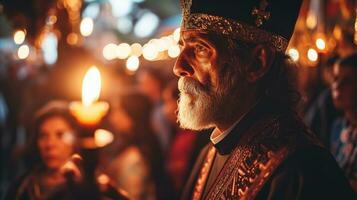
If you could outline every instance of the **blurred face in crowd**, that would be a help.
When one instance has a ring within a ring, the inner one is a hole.
[[[109,114],[108,118],[110,123],[118,132],[125,133],[130,133],[132,129],[132,121],[129,115],[123,109],[119,104],[113,104],[111,107],[112,110],[111,111]]]
[[[144,71],[144,72],[139,73],[138,81],[140,90],[146,95],[154,102],[160,100],[161,96],[161,91],[160,84],[159,80],[158,80],[149,73]]]
[[[53,116],[48,118],[43,121],[39,128],[39,135],[37,140],[37,144],[42,160],[47,168],[54,170],[60,169],[67,160],[74,152],[74,147],[75,137],[73,128],[70,125],[63,117],[59,116]]]
[[[335,106],[340,109],[347,110],[353,109],[353,110],[357,109],[357,70],[351,67],[347,66],[342,66],[338,64],[335,64],[333,70],[333,75],[334,79],[332,85],[332,95]]]
[[[179,76],[178,87],[180,91],[180,96],[178,114],[178,118],[181,126],[188,129],[199,130],[214,127],[216,122],[224,115],[228,115],[228,113],[221,113],[230,108],[235,108],[240,96],[243,96],[247,90],[245,86],[245,82],[239,73],[237,63],[231,53],[228,51],[227,44],[222,38],[197,31],[182,31],[181,36],[180,43],[182,47],[182,51],[175,64],[174,69],[174,73]]]

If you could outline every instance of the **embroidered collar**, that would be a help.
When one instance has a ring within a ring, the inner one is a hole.
[[[249,128],[258,120],[270,113],[275,112],[272,108],[271,104],[272,103],[266,100],[262,99],[248,112],[239,119],[228,129],[218,136],[215,135],[218,130],[214,130],[211,135],[211,140],[213,144],[217,150],[220,155],[225,155],[231,153],[235,146],[237,142],[240,138],[245,132]]]

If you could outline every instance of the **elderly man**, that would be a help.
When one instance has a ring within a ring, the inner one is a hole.
[[[180,77],[178,84],[181,95],[178,108],[178,116],[181,127],[196,130],[215,128],[211,135],[211,143],[202,150],[182,195],[182,199],[349,199],[353,199],[353,193],[347,181],[331,156],[307,129],[294,110],[300,96],[294,86],[291,72],[294,68],[284,53],[293,31],[301,2],[297,0],[219,0],[182,0],[183,17],[180,42],[182,46],[182,51],[174,67],[174,73]]]

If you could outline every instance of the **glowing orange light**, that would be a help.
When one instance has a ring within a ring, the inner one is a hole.
[[[101,147],[105,146],[110,143],[114,140],[114,137],[112,133],[106,130],[102,129],[97,129],[94,134],[94,140],[97,147]]]
[[[307,56],[310,61],[315,62],[318,60],[318,54],[316,50],[312,48],[310,48],[307,53]]]
[[[316,47],[320,50],[324,50],[326,48],[326,44],[324,40],[321,38],[316,39],[316,43],[315,41]]]
[[[82,102],[72,102],[70,106],[71,113],[74,115],[79,122],[85,125],[90,125],[92,126],[97,124],[107,112],[109,108],[108,103],[104,102],[97,102],[100,94],[101,86],[101,82],[100,73],[98,69],[93,65],[87,72],[83,80],[82,89]]]

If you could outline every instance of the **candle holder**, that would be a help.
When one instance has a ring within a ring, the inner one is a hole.
[[[99,149],[112,142],[114,138],[111,132],[99,128],[99,125],[103,118],[107,113],[109,109],[109,104],[106,102],[98,101],[100,90],[100,74],[98,69],[93,66],[88,71],[84,77],[82,91],[82,102],[77,101],[70,104],[69,108],[70,112],[75,118],[80,126],[79,135],[79,143],[81,158],[81,162],[76,166],[75,162],[72,162],[72,166],[79,168],[81,172],[81,176],[78,180],[73,171],[69,170],[65,175],[67,182],[67,187],[66,191],[69,191],[70,199],[86,199],[90,200],[111,199],[115,199],[122,200],[127,198],[110,185],[109,181],[99,182],[96,177],[96,170],[99,159]]]

